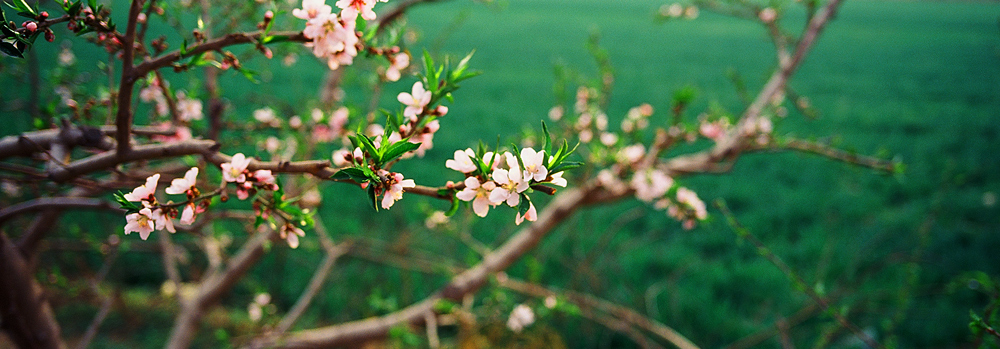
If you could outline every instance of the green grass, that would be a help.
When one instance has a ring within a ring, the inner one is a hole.
[[[992,254],[1000,247],[1000,208],[983,204],[984,192],[1000,193],[1000,116],[1000,30],[997,26],[1000,7],[992,3],[848,1],[789,85],[798,93],[810,98],[821,114],[813,121],[793,112],[776,130],[806,138],[819,137],[860,152],[899,155],[909,170],[897,179],[806,154],[756,154],[743,157],[727,176],[694,176],[680,180],[708,202],[722,197],[744,224],[809,282],[821,284],[861,327],[882,331],[885,321],[901,310],[895,334],[901,347],[945,347],[969,340],[968,311],[981,311],[984,299],[965,289],[950,295],[943,287],[963,270],[981,270],[1000,275]],[[617,74],[607,113],[616,121],[630,108],[648,101],[664,119],[674,90],[690,84],[699,91],[689,118],[715,100],[736,114],[743,108],[725,72],[735,68],[752,89],[761,85],[775,62],[762,26],[705,12],[697,20],[655,23],[652,16],[661,2],[563,1],[509,1],[498,7],[458,1],[416,7],[408,20],[420,38],[410,49],[460,57],[475,49],[472,66],[485,74],[464,83],[425,162],[401,163],[398,169],[431,186],[457,178],[441,167],[453,150],[518,134],[524,127],[535,128],[555,101],[553,65],[564,64],[584,77],[597,72],[583,44],[592,33],[599,33]],[[674,328],[704,347],[720,347],[761,329],[811,303],[785,277],[728,228],[718,211],[711,210],[712,220],[689,232],[658,211],[631,201],[581,211],[524,259],[509,270],[511,275],[592,294],[627,305]],[[446,203],[408,196],[390,214],[366,208],[361,190],[344,186],[327,186],[321,211],[335,239],[354,237],[381,239],[473,264],[477,257],[454,237],[422,228],[423,211],[446,208]],[[375,291],[405,306],[436,290],[445,279],[389,269],[354,258],[339,264],[326,290],[299,324],[303,328],[375,315],[366,303]],[[230,120],[246,120],[255,108],[275,102],[286,115],[305,114],[325,71],[308,53],[300,50],[299,63],[290,69],[254,57],[247,64],[264,72],[262,85],[252,85],[231,73],[222,80],[231,107]],[[224,303],[236,311],[244,309],[254,292],[266,290],[275,296],[279,311],[288,310],[320,259],[315,238],[307,236],[300,250],[274,249]],[[570,347],[629,345],[626,339],[589,321],[553,317],[549,325],[562,329]],[[158,288],[162,277],[156,257],[127,253],[109,277],[124,285]],[[509,210],[482,220],[464,213],[455,219],[479,239],[494,247],[513,232]],[[5,94],[0,109],[12,121],[1,129],[5,135],[28,129],[32,122],[16,104],[25,96]],[[791,330],[797,346],[812,345],[834,321],[820,315]],[[169,323],[163,315],[138,320],[144,338],[165,338]],[[76,42],[80,70],[92,72],[101,51]],[[380,106],[396,108],[395,93],[408,90],[413,78],[387,85]],[[917,230],[930,217],[929,241],[922,256],[908,265],[910,253],[921,244]],[[104,236],[119,229],[116,222],[102,219],[102,227],[60,234]],[[347,86],[347,102],[366,106],[370,97],[360,88]],[[88,312],[70,307],[59,313],[62,321],[89,321]],[[51,253],[44,260],[73,272],[74,257]],[[53,45],[39,45],[42,67],[52,64]],[[23,66],[4,58],[0,71],[13,77]],[[109,323],[103,329],[115,333],[100,343],[120,343],[123,332]],[[205,262],[192,250],[193,264],[183,272],[190,277]],[[916,287],[906,286],[906,274],[919,272]],[[366,75],[347,75],[347,83],[364,84]],[[167,73],[174,86],[188,86],[179,75]],[[801,15],[790,14],[789,28],[801,26]],[[202,343],[213,343],[213,329],[204,329]],[[69,326],[67,332],[82,331],[83,326]],[[762,345],[779,347],[776,338]],[[254,151],[224,147],[225,152]],[[911,303],[901,306],[906,291]]]

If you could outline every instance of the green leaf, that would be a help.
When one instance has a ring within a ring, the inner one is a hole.
[[[376,185],[369,185],[368,190],[368,195],[371,202],[372,206],[376,212],[379,210],[377,197],[375,191],[375,189]]]
[[[460,204],[460,200],[452,194],[451,201],[451,206],[447,212],[444,214],[448,217],[450,217],[454,215],[458,211]]]
[[[80,11],[82,6],[82,0],[81,1],[77,1],[71,5],[70,4],[69,8],[65,11],[72,16],[76,16]]]
[[[359,183],[372,180],[371,176],[368,174],[371,172],[370,170],[366,171],[362,168],[356,167],[350,167],[337,172],[330,178],[336,180],[345,180],[349,179]]]
[[[244,68],[240,68],[239,70],[246,79],[255,84],[258,84],[260,81],[255,77],[258,75],[256,72],[249,69]]]
[[[377,166],[381,166],[383,162],[382,159],[382,154],[369,137],[363,134],[359,133],[357,136],[358,141],[361,143],[361,148],[367,153],[372,156]]]
[[[407,140],[401,140],[385,148],[382,158],[383,162],[388,162],[393,160],[401,156],[410,151],[416,150],[420,145],[420,143],[412,143]]]
[[[552,156],[551,149],[551,136],[544,121],[541,122],[542,125],[543,135],[543,150],[544,150],[546,154]]]
[[[468,68],[468,64],[475,52],[475,50],[473,50],[461,60],[456,67],[451,73],[450,76],[452,81],[457,81],[461,77],[462,77],[464,73]]]
[[[577,168],[583,165],[583,162],[566,161],[568,162],[563,162],[556,166],[550,169],[549,168],[549,172],[553,174],[567,170]]]
[[[17,49],[15,45],[11,43],[7,42],[0,42],[0,51],[7,55],[16,57],[20,58],[24,58],[24,57],[21,51]]]
[[[188,43],[186,39],[183,39],[181,47],[179,49],[179,54],[181,58],[187,54],[187,49]]]

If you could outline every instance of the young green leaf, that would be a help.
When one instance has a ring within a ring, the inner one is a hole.
[[[377,211],[379,210],[377,196],[375,192],[375,185],[369,185],[368,190],[368,195],[371,202],[373,208]]]
[[[389,162],[401,156],[410,151],[416,150],[420,145],[420,143],[412,143],[407,140],[402,140],[393,144],[392,144],[385,148],[382,158],[383,162]]]

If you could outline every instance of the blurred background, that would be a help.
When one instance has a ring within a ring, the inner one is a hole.
[[[1000,114],[1000,4],[982,1],[851,1],[845,3],[789,84],[795,96],[807,98],[811,112],[792,111],[776,123],[775,132],[905,163],[906,171],[896,177],[800,153],[759,153],[743,156],[727,174],[679,178],[708,203],[722,199],[741,223],[846,317],[883,344],[904,347],[971,347],[977,337],[970,328],[970,311],[988,318],[997,303],[1000,239]],[[762,24],[701,9],[694,18],[662,18],[660,1],[513,0],[484,3],[453,0],[416,6],[406,15],[403,37],[417,67],[421,51],[456,59],[475,51],[470,65],[484,74],[462,84],[430,152],[421,160],[403,162],[394,168],[424,185],[462,179],[442,166],[455,150],[535,132],[553,106],[570,104],[578,85],[591,83],[599,75],[589,42],[606,51],[615,76],[606,112],[613,130],[630,108],[649,102],[654,108],[653,123],[666,123],[674,93],[687,87],[696,93],[685,117],[693,122],[701,111],[716,107],[738,116],[744,107],[738,80],[752,99],[775,66],[774,49]],[[591,294],[633,309],[672,328],[702,347],[781,347],[781,335],[760,336],[784,321],[788,340],[800,347],[853,347],[861,344],[750,244],[739,239],[717,208],[709,207],[710,219],[691,231],[645,203],[629,200],[580,211],[506,272],[511,276],[559,289]],[[456,269],[479,262],[478,246],[494,248],[516,231],[507,212],[480,219],[464,208],[445,225],[427,229],[424,221],[433,211],[448,210],[448,203],[409,195],[388,212],[374,212],[356,187],[322,183],[323,201],[317,209],[334,241],[355,241],[351,251],[339,260],[319,296],[295,328],[304,329],[387,313],[418,301],[439,288]],[[27,60],[0,59],[0,77],[6,87],[0,98],[4,136],[28,131],[65,111],[53,88],[68,85],[78,96],[107,94],[106,51],[57,32],[56,44],[39,44]],[[311,231],[297,250],[274,247],[205,321],[196,346],[227,347],[276,323],[295,301],[324,255]],[[102,267],[109,235],[120,234],[124,219],[117,214],[85,212],[64,214],[46,245],[35,273],[49,292],[65,337],[81,336],[100,303],[87,292],[86,279]],[[127,237],[104,286],[117,300],[93,345],[97,347],[158,347],[167,338],[177,306],[161,287],[165,277],[153,243]],[[260,73],[258,85],[231,71],[221,77],[227,122],[248,123],[254,110],[270,105],[281,118],[309,114],[328,70],[300,46],[278,46],[272,61],[247,53],[244,64]],[[539,314],[538,322],[519,334],[500,334],[510,310],[519,302],[541,308],[542,301],[489,285],[476,298],[479,332],[495,346],[632,347],[629,338],[569,311]],[[343,104],[363,110],[372,103],[373,59],[360,59],[342,78]],[[4,178],[2,206],[61,190],[50,184],[16,186]],[[207,262],[192,237],[174,236],[186,250],[185,279],[197,278]],[[408,90],[416,78],[407,77],[380,87],[378,106],[396,109],[395,95]],[[802,29],[805,16],[800,4],[782,2],[781,25],[794,33]],[[175,43],[181,40],[170,26],[192,26],[197,17],[164,4],[177,23],[153,26]],[[173,86],[203,95],[197,74],[163,73]],[[211,225],[221,241],[246,240],[241,224],[220,221]],[[260,321],[250,320],[246,307],[259,292],[272,297]],[[394,335],[392,345],[423,346],[416,333]],[[260,148],[224,146],[222,152],[266,155]],[[280,13],[278,24],[297,29],[301,21]],[[75,53],[73,65],[57,63],[63,48]],[[30,217],[5,225],[12,236]],[[128,4],[114,2],[111,9],[122,19]],[[315,151],[321,159],[338,147],[329,146]],[[32,76],[40,80],[37,95],[31,94]],[[246,137],[237,129],[230,137]]]

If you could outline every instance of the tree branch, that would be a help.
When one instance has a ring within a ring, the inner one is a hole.
[[[44,297],[42,288],[33,278],[23,258],[17,248],[8,238],[6,234],[0,232],[0,278],[4,285],[0,289],[0,323],[0,327],[16,345],[22,348],[65,348],[65,344],[62,340],[59,326],[49,305]]]

